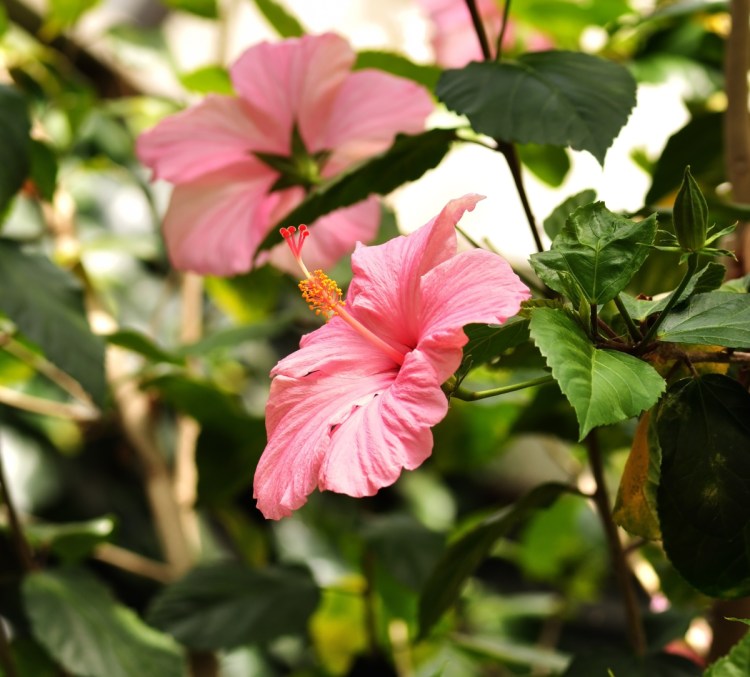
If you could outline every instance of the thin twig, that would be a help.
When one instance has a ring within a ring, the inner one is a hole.
[[[554,381],[554,377],[550,375],[546,375],[538,378],[525,381],[510,385],[482,391],[469,391],[462,388],[458,387],[450,391],[451,396],[464,401],[475,401],[506,394],[527,388],[545,384]]]
[[[642,619],[632,582],[632,577],[617,529],[612,517],[609,495],[606,485],[601,452],[595,430],[590,432],[586,438],[586,447],[596,487],[593,497],[605,534],[612,563],[623,603],[626,616],[629,641],[634,652],[642,657],[646,651],[646,642]]]
[[[19,676],[11,650],[9,639],[6,630],[6,625],[2,618],[0,618],[0,664],[6,677],[19,677]]]
[[[501,28],[496,43],[496,61],[500,62],[502,58],[502,44],[505,37],[509,19],[511,0],[506,0],[504,5]]]
[[[174,570],[169,565],[145,557],[139,554],[110,543],[104,543],[96,547],[92,554],[93,558],[133,574],[165,584],[173,582],[176,578]]]
[[[34,396],[2,386],[0,386],[0,403],[34,413],[62,418],[81,422],[92,421],[99,418],[100,413],[96,407],[75,403],[65,403]]]
[[[635,342],[639,342],[642,338],[642,336],[626,309],[621,297],[618,293],[614,298],[614,302],[618,310],[624,321],[629,333]]]

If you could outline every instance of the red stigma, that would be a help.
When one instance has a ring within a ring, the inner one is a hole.
[[[308,237],[309,233],[307,226],[303,224],[298,229],[293,226],[280,228],[280,233],[285,240],[296,259],[300,259],[302,247],[306,238]]]

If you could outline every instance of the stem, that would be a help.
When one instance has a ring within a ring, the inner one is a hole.
[[[506,0],[504,5],[501,28],[496,44],[496,61],[500,63],[502,56],[502,44],[505,36],[508,23],[511,1],[512,0]]]
[[[624,552],[617,528],[612,518],[609,495],[606,487],[601,452],[596,431],[591,431],[586,438],[586,444],[589,460],[596,485],[596,489],[592,497],[595,504],[603,527],[626,615],[629,641],[634,652],[640,657],[646,654],[646,640],[639,608],[632,583],[631,573]]]
[[[96,420],[99,416],[99,412],[96,408],[77,403],[65,403],[34,396],[2,386],[0,386],[0,403],[35,413],[78,421],[89,421]]]
[[[638,345],[639,350],[645,348],[654,336],[664,320],[675,304],[678,302],[679,298],[697,269],[698,263],[698,253],[691,253],[688,258],[687,269],[685,275],[677,288],[669,299],[664,309],[659,315],[651,326],[642,340]]]
[[[491,50],[481,17],[477,8],[475,0],[465,0],[466,4],[471,16],[473,26],[478,39],[483,56],[486,61],[492,60]]]
[[[33,561],[32,553],[24,534],[10,493],[3,462],[2,449],[0,449],[0,496],[6,506],[12,541],[16,550],[22,567],[25,572],[30,572],[35,569],[35,565]]]
[[[621,297],[618,293],[614,298],[614,302],[620,314],[625,322],[627,329],[633,340],[637,342],[641,341],[642,336],[626,309]]]
[[[368,549],[364,552],[362,562],[363,572],[366,583],[366,588],[364,592],[365,618],[365,625],[367,638],[368,652],[370,656],[377,656],[380,652],[379,647],[377,625],[377,618],[375,604],[375,560],[373,552]]]
[[[520,163],[516,149],[513,143],[495,139],[497,146],[497,150],[502,153],[508,165],[528,223],[538,252],[544,251],[544,247],[542,243],[539,231],[524,186]]]
[[[110,543],[104,543],[96,547],[92,554],[92,558],[136,575],[156,581],[165,585],[171,583],[175,580],[174,572],[170,566],[161,562],[149,559],[139,554]]]
[[[549,383],[554,381],[553,375],[545,375],[545,376],[514,384],[507,386],[481,391],[468,391],[460,387],[458,387],[450,392],[451,396],[464,401],[475,401],[505,394],[532,387]]]
[[[29,349],[6,333],[1,333],[0,338],[0,346],[7,352],[28,365],[94,412],[99,413],[89,395],[76,380],[43,357]]]
[[[594,303],[590,303],[590,324],[591,338],[595,341],[599,338],[598,329],[598,320],[597,305]]]

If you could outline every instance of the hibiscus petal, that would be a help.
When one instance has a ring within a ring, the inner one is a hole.
[[[361,160],[386,150],[392,143],[397,133],[413,134],[424,130],[426,117],[435,109],[432,99],[426,90],[416,83],[375,70],[368,69],[351,73],[339,90],[325,128],[316,148],[310,150],[333,149],[333,153],[325,167],[325,176],[331,176]]]
[[[201,274],[232,275],[247,271],[251,266],[256,248],[268,232],[269,223],[256,218],[256,214],[263,211],[263,200],[269,185],[265,172],[241,167],[234,167],[194,182],[176,186],[172,194],[169,206],[164,218],[163,227],[167,249],[173,264],[178,269],[195,271]]]
[[[352,256],[352,267],[354,274],[347,298],[352,315],[382,338],[405,348],[414,348],[420,336],[420,306],[421,302],[420,279],[426,272],[452,257],[456,251],[455,226],[465,211],[471,211],[482,196],[467,195],[449,202],[433,220],[408,236],[400,236],[376,247],[358,247]]]
[[[367,496],[375,494],[379,489],[394,483],[404,469],[413,469],[422,464],[431,453],[433,444],[431,427],[444,418],[448,408],[447,398],[440,388],[441,384],[429,362],[420,351],[412,351],[406,358],[394,382],[367,401],[359,402],[342,416],[330,420],[336,427],[332,434],[330,446],[323,460],[319,475],[319,487],[353,496]]]
[[[347,76],[355,60],[355,54],[343,38],[331,33],[306,36],[277,43],[263,42],[248,49],[233,65],[230,72],[235,88],[252,108],[270,138],[285,143],[284,152],[290,152],[291,127],[297,122],[301,134],[309,149],[316,146],[334,102],[338,90]]]
[[[474,250],[459,254],[429,271],[421,280],[421,334],[418,346],[427,353],[442,382],[455,372],[461,361],[463,347],[467,340],[462,328],[469,323],[500,324],[517,313],[522,302],[530,297],[530,292],[504,259],[498,255],[482,250]]]
[[[153,128],[138,137],[136,148],[139,159],[154,171],[154,176],[175,183],[191,182],[214,171],[238,164],[263,167],[268,176],[275,176],[273,170],[262,165],[250,153],[249,149],[263,142],[264,136],[250,116],[246,103],[234,97],[210,95],[201,103],[180,113],[165,118]]]
[[[357,242],[368,243],[373,240],[377,232],[381,214],[378,199],[374,197],[350,207],[338,210],[316,220],[309,228],[311,236],[305,243],[304,257],[307,266],[310,270],[329,269],[343,257],[351,253]],[[277,268],[294,276],[300,274],[299,266],[286,243],[281,243],[257,259],[259,264],[269,262]]]

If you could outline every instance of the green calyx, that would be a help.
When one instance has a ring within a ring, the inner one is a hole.
[[[253,153],[259,160],[281,174],[271,188],[271,192],[283,190],[295,186],[301,186],[308,192],[324,181],[321,172],[331,153],[328,149],[311,154],[307,148],[296,124],[292,128],[291,155],[287,156],[257,151]]]
[[[673,213],[673,219],[675,231],[680,248],[684,251],[692,252],[700,250],[706,245],[706,241],[708,226],[708,208],[707,203],[697,183],[691,174],[690,167],[686,165],[683,181],[676,197]]]

